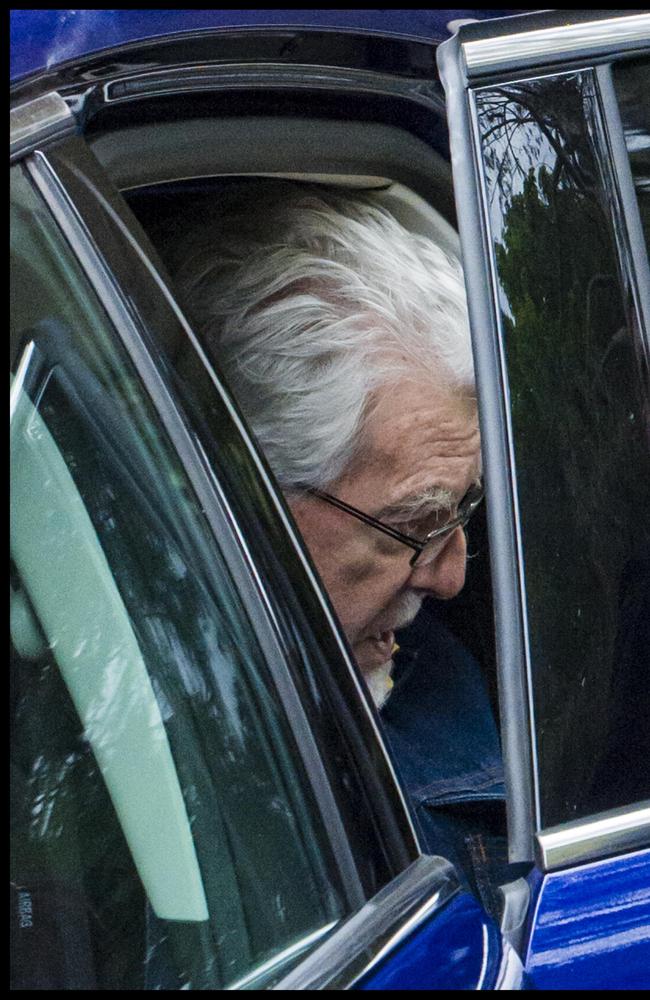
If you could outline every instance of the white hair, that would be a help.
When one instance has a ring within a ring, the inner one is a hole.
[[[391,214],[362,196],[347,196],[324,189],[276,184],[268,198],[255,187],[255,199],[240,196],[201,224],[201,237],[194,233],[177,278],[179,289],[211,355],[222,369],[281,486],[288,491],[301,486],[323,487],[338,478],[354,457],[362,439],[364,422],[375,389],[404,376],[430,379],[435,384],[466,391],[473,385],[473,364],[461,267],[431,240],[408,232]]]

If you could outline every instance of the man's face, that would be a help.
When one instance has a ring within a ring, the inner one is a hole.
[[[475,401],[419,381],[405,379],[392,386],[378,390],[366,428],[363,451],[341,478],[327,488],[330,494],[408,535],[421,539],[433,528],[437,493],[446,490],[453,509],[481,474],[480,441]],[[412,620],[426,595],[448,600],[460,591],[465,581],[466,543],[461,527],[450,533],[435,560],[423,566],[410,567],[413,550],[316,497],[306,496],[292,503],[296,520],[325,585],[363,673],[368,675],[391,659],[395,630]],[[427,494],[434,498],[412,516],[408,513],[413,501]]]

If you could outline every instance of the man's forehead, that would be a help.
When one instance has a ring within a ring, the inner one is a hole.
[[[480,439],[476,402],[469,394],[445,390],[420,382],[403,382],[391,387],[385,387],[382,395],[377,397],[349,479],[350,485],[362,491],[366,486],[372,490],[371,501],[375,509],[408,505],[426,493],[441,489],[449,491],[456,500],[481,473]]]
[[[387,387],[381,397],[377,398],[366,424],[360,458],[367,461],[391,460],[400,464],[403,460],[411,464],[419,457],[424,464],[430,455],[450,458],[475,456],[481,449],[476,400],[468,394],[442,390],[419,383],[400,383],[391,389]]]

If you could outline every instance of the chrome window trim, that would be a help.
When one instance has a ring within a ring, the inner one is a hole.
[[[494,271],[485,214],[485,193],[483,189],[475,120],[464,74],[459,34],[438,46],[437,59],[449,111],[451,155],[458,222],[476,368],[482,388],[478,398],[487,486],[489,546],[494,599],[502,743],[508,811],[509,861],[516,862],[532,861],[534,849],[533,834],[539,826],[530,683],[530,673],[522,547],[517,506],[516,475],[506,372],[500,333]]]
[[[619,808],[592,817],[563,824],[539,832],[536,837],[537,864],[542,871],[546,872],[646,847],[650,844],[650,800],[628,807]]]
[[[351,917],[341,923],[335,931],[296,968],[274,986],[275,990],[321,989],[349,989],[373,969],[421,925],[444,907],[449,900],[461,890],[458,876],[450,863],[437,856],[421,856]]]
[[[333,921],[300,939],[240,979],[230,983],[227,987],[228,991],[260,989],[264,988],[263,984],[272,975],[274,971],[291,962],[293,958],[300,955],[331,932],[338,922]]]
[[[72,112],[62,97],[54,91],[15,107],[10,112],[10,162],[29,152],[36,144],[40,144],[47,140],[57,139],[76,130],[76,121]]]
[[[494,37],[463,40],[461,31],[461,46],[468,78],[491,72],[517,70],[561,60],[567,62],[573,59],[590,59],[650,45],[650,14],[643,13],[518,31]]]

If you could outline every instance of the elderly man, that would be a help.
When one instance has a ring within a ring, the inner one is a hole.
[[[390,689],[396,631],[413,621],[427,595],[445,601],[460,592],[465,579],[466,543],[463,528],[481,498],[481,460],[471,349],[461,268],[431,240],[408,232],[386,211],[366,199],[317,189],[283,185],[265,192],[261,202],[245,195],[228,199],[217,215],[194,228],[176,279],[192,316],[232,388],[283,490],[377,706],[382,706]],[[475,823],[433,811],[441,805],[491,802],[503,798],[497,734],[478,665],[448,631],[427,619],[417,638],[421,655],[415,672],[411,656],[383,713],[389,740],[413,799],[429,850],[448,855],[467,871],[474,860],[465,845],[483,832]]]
[[[214,220],[206,243],[187,258],[178,278],[187,302],[244,411],[280,483],[375,700],[381,705],[388,689],[395,630],[412,621],[426,595],[447,599],[457,594],[464,584],[466,549],[463,526],[480,497],[480,443],[473,386],[472,358],[461,270],[432,241],[409,233],[387,212],[360,198],[282,187],[258,210],[244,198]]]

